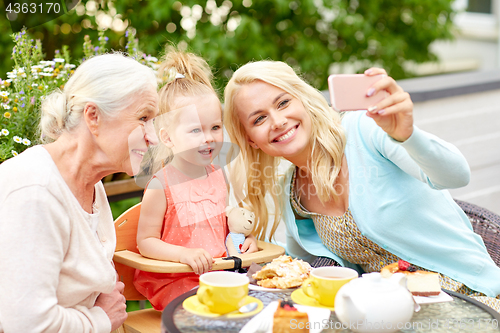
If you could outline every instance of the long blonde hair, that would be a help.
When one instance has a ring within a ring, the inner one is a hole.
[[[166,53],[160,66],[157,74],[161,82],[160,84],[161,88],[158,92],[159,98],[159,116],[155,121],[155,127],[158,133],[160,128],[170,128],[175,125],[175,119],[178,119],[179,114],[169,117],[162,116],[181,107],[177,102],[180,97],[189,97],[213,94],[218,98],[219,97],[212,84],[212,73],[209,65],[204,59],[194,54],[181,51],[170,45],[166,47]],[[152,154],[154,160],[148,173],[152,175],[161,169],[162,165],[166,164],[173,158],[173,154],[170,148],[163,144],[159,144],[155,148]]]
[[[255,212],[257,222],[254,227],[254,231],[259,239],[265,239],[269,215],[265,198],[268,193],[274,204],[274,221],[268,237],[272,238],[279,224],[284,202],[279,198],[285,188],[278,188],[278,180],[277,167],[282,158],[270,156],[258,149],[252,148],[246,140],[246,134],[243,126],[239,121],[235,99],[242,86],[249,84],[257,80],[265,82],[287,92],[302,102],[311,119],[312,128],[310,140],[311,148],[311,156],[308,162],[308,168],[319,197],[320,201],[324,203],[337,196],[334,184],[340,170],[346,141],[339,114],[332,109],[320,92],[301,79],[290,66],[282,62],[272,61],[259,61],[246,64],[236,71],[225,88],[224,124],[232,142],[237,144],[240,148],[240,155],[234,168],[238,170],[246,170],[246,182],[241,179],[242,172],[235,173],[231,171],[231,183],[237,196],[243,197]],[[228,158],[233,158],[230,151]]]

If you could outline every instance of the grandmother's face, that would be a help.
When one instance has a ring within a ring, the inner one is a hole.
[[[153,124],[153,120],[158,114],[158,96],[155,90],[150,90],[137,96],[129,106],[118,112],[116,117],[103,120],[101,131],[102,135],[101,142],[101,147],[110,161],[120,172],[124,172],[131,176],[140,172],[140,165],[149,145],[157,145],[158,141]]]

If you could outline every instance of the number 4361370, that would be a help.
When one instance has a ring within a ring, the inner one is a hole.
[[[9,3],[6,9],[6,13],[17,13],[15,14],[24,13],[33,13],[31,14],[38,13],[40,14],[45,13],[60,13],[61,7],[59,3],[21,3],[23,4],[17,3]]]

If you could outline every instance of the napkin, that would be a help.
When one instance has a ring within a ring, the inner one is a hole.
[[[278,306],[278,301],[273,301],[266,306],[261,312],[250,320],[240,331],[240,333],[254,333],[266,324],[268,324],[266,333],[272,333],[273,329],[272,325],[274,314]],[[313,307],[294,304],[294,305],[299,311],[307,313],[309,318],[310,333],[319,333],[324,329],[323,325],[330,317],[330,310],[322,308]]]
[[[262,269],[262,268],[263,267],[258,264],[252,262],[252,263],[248,269],[246,275],[249,279],[250,280],[250,284],[254,285],[258,285],[257,282],[252,276],[254,274]]]

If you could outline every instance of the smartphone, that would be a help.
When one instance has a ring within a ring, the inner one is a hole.
[[[329,76],[328,81],[331,104],[334,110],[339,112],[344,111],[359,111],[366,110],[371,106],[376,104],[389,95],[384,89],[369,97],[366,95],[370,87],[376,82],[386,76],[384,75],[367,76],[363,74],[334,74]]]

